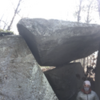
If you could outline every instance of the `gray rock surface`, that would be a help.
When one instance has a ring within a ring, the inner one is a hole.
[[[3,36],[5,37],[0,37],[0,100],[58,100],[56,96],[48,82],[46,78],[40,69],[38,65],[28,47],[23,39],[19,36]]]
[[[39,64],[43,66],[56,66],[63,65],[73,60],[74,60],[85,57],[89,55],[95,51],[98,50],[98,46],[100,42],[100,26],[96,25],[92,25],[82,24],[83,23],[78,24],[74,22],[70,22],[57,20],[53,20],[37,19],[21,19],[18,24],[17,26],[20,34],[25,40],[29,47],[36,59]]]
[[[44,72],[48,80],[56,94],[59,100],[75,100],[76,95],[78,91],[82,88],[83,82],[85,75],[84,77],[83,69],[80,63],[72,63],[74,64],[70,64],[63,66],[62,66],[59,68],[54,69],[46,72]]]

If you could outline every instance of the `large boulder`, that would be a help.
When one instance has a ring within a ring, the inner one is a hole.
[[[62,66],[59,68],[54,69],[46,72],[44,72],[48,80],[56,94],[59,100],[75,100],[76,95],[78,91],[82,88],[84,78],[85,78],[83,69],[80,63],[74,63],[72,64],[67,64],[69,65]]]
[[[83,23],[78,24],[74,22],[70,22],[57,20],[53,20],[37,19],[21,19],[17,25],[19,33],[25,40],[29,47],[36,59],[39,64],[43,66],[57,66],[66,64],[71,61],[74,60],[85,57],[89,55],[95,51],[98,50],[98,46],[100,42],[100,26],[96,25],[92,25],[82,24]]]
[[[39,67],[33,56],[25,42],[20,36],[3,36],[5,37],[0,37],[0,100],[58,100],[56,96],[48,82],[46,78]]]

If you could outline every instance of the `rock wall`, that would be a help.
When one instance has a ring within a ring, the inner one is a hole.
[[[56,96],[48,82],[44,75],[40,69],[38,65],[28,47],[24,41],[20,36],[3,36],[5,37],[0,37],[0,100],[58,100]]]

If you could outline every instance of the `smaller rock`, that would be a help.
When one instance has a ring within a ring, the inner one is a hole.
[[[44,72],[49,82],[57,96],[59,100],[71,100],[75,99],[75,97],[77,93],[81,88],[83,83],[84,76],[84,72],[82,67],[80,63],[70,63],[70,64],[63,66],[59,67],[61,68],[56,68],[52,70],[45,72]]]

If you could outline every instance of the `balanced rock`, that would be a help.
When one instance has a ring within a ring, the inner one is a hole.
[[[45,72],[44,72],[48,80],[56,94],[59,100],[75,100],[76,95],[78,91],[82,88],[84,77],[84,72],[82,67],[80,63],[72,63],[74,64],[70,64],[63,66],[59,67],[61,68],[56,68],[52,70]]]
[[[100,41],[100,26],[98,25],[90,25],[84,24],[82,23],[78,24],[75,22],[71,22],[58,20],[54,20],[36,19],[21,19],[17,25],[19,33],[25,40],[29,47],[31,51],[35,57],[38,63],[43,66],[58,66],[66,64],[73,60],[74,60],[85,57],[89,55],[98,49]]]
[[[48,82],[46,78],[40,69],[38,65],[28,47],[23,39],[19,36],[3,36],[5,37],[0,37],[0,100],[58,100],[56,96]]]

